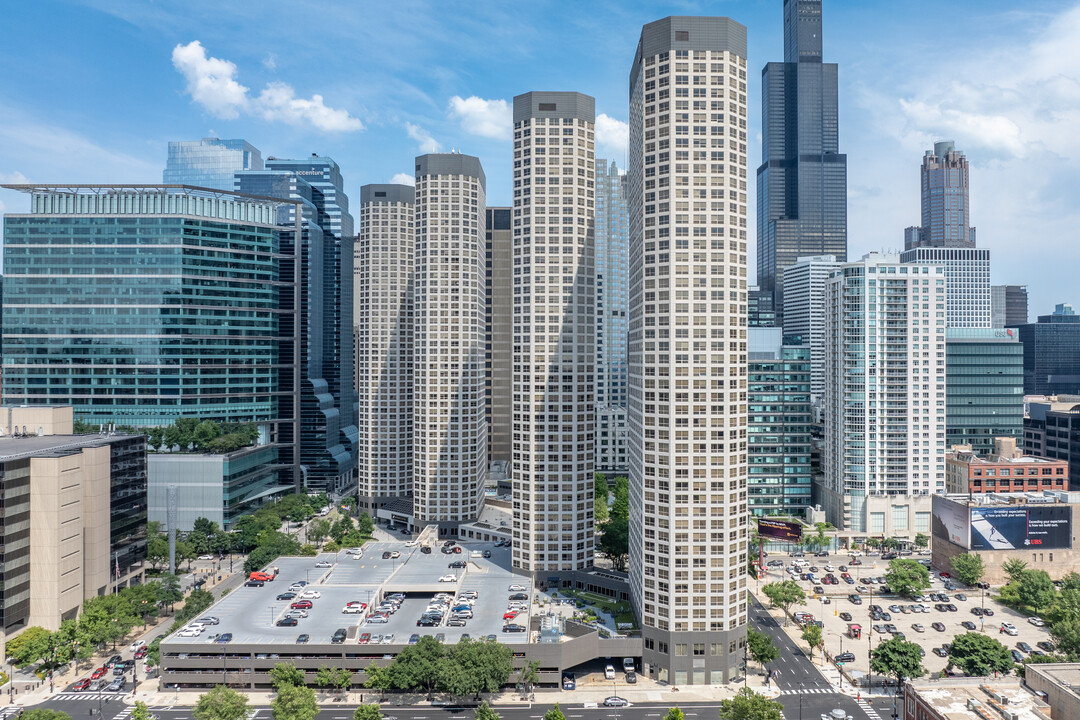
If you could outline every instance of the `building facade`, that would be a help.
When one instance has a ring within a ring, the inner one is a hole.
[[[970,445],[977,454],[987,454],[994,449],[995,437],[1010,437],[1018,440],[1022,437],[1024,408],[1023,393],[1023,350],[1013,330],[995,329],[950,329],[946,330],[946,445]]]
[[[996,285],[991,287],[991,327],[996,328],[1017,328],[1028,323],[1028,294],[1026,285]]]
[[[902,263],[927,264],[944,268],[946,279],[946,319],[948,328],[991,328],[990,250],[971,247],[948,247],[918,246],[904,251],[900,257]]]
[[[748,290],[748,301],[747,305],[748,327],[776,327],[776,317],[772,293],[761,289],[756,286],[750,286]]]
[[[455,534],[457,525],[478,518],[482,506],[487,472],[487,424],[485,414],[484,328],[485,308],[485,176],[478,158],[460,154],[429,154],[416,157],[414,274],[413,435],[413,515],[416,522],[439,524],[441,534]]]
[[[1049,398],[1026,399],[1027,412],[1024,419],[1024,451],[1031,455],[1062,460],[1068,463],[1072,485],[1071,490],[1080,491],[1080,395],[1062,395]]]
[[[822,0],[784,0],[784,62],[767,62],[762,72],[762,163],[757,172],[758,286],[774,294],[776,311],[781,318],[785,312],[784,289],[786,270],[802,256],[833,255],[841,262],[847,259],[846,155],[839,153],[838,65],[823,62]]]
[[[1053,314],[1038,316],[1038,322],[1019,326],[1019,337],[1024,349],[1024,394],[1032,395],[1080,394],[1080,315],[1076,315],[1070,304],[1058,304]]]
[[[359,398],[358,429],[358,477],[360,505],[375,517],[375,508],[391,499],[412,495],[413,461],[413,352],[414,298],[413,277],[415,238],[414,219],[414,188],[407,185],[363,185],[361,191],[359,235],[355,244],[354,273],[358,303],[356,307],[356,386]]]
[[[510,462],[513,450],[512,388],[513,328],[513,241],[511,217],[513,209],[509,207],[489,207],[486,211],[486,248],[485,339],[486,357],[485,370],[486,414],[488,426],[488,462]]]
[[[782,340],[782,328],[750,328],[748,342],[748,481],[749,511],[756,516],[786,514],[802,516],[811,504],[811,455],[810,348],[804,345],[784,346]]]
[[[974,494],[979,493],[1065,491],[1069,488],[1067,461],[1026,455],[1017,446],[1017,439],[1013,437],[994,438],[995,443],[991,452],[984,455],[976,453],[970,445],[953,445],[946,457],[946,492],[952,494]]]
[[[592,566],[594,557],[593,482],[595,468],[596,336],[595,197],[595,110],[593,97],[574,92],[530,92],[514,97],[514,223],[513,414],[514,438],[512,472],[514,515],[513,570],[539,579]]]
[[[963,152],[956,150],[953,141],[935,142],[933,150],[926,151],[921,168],[921,226],[906,228],[905,233],[905,250],[920,247],[949,248],[974,248],[976,244],[975,228],[970,226],[969,169],[968,162]]]
[[[630,326],[629,440],[630,530],[629,572],[633,605],[642,629],[646,675],[678,686],[724,683],[739,675],[746,629],[747,502],[746,177],[746,27],[728,18],[673,16],[644,25],[630,72],[630,144],[628,165]]]
[[[818,403],[824,394],[825,374],[826,307],[825,300],[826,285],[831,275],[839,269],[841,264],[834,255],[799,257],[795,264],[785,270],[785,299],[786,307],[783,319],[784,335],[788,343],[796,343],[809,346],[811,355],[811,398],[813,403]]]
[[[169,141],[168,146],[168,157],[161,181],[165,184],[176,184],[230,191],[234,188],[234,172],[249,170],[259,170],[263,168],[263,159],[260,151],[243,139],[204,138],[199,141]]]
[[[897,256],[870,253],[857,262],[845,263],[826,285],[825,415],[824,476],[819,495],[829,520],[842,530],[865,531],[865,498],[873,495],[898,496],[942,492],[945,487],[946,416],[945,317],[945,274],[940,266],[901,264]]]
[[[628,330],[627,258],[629,225],[626,194],[627,175],[619,171],[615,161],[596,159],[595,247],[596,289],[596,470],[624,475],[627,470],[626,417],[628,371],[627,352]]]

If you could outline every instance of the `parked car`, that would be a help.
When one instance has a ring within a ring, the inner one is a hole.
[[[574,673],[564,673],[562,679],[562,689],[565,691],[571,691],[576,689],[576,678]]]
[[[215,642],[222,644],[231,642],[233,638],[233,633],[223,633],[216,638]]]
[[[611,696],[606,698],[603,703],[605,707],[624,707],[629,705],[629,702],[625,699],[619,696]]]
[[[1016,647],[1024,653],[1032,653],[1032,647],[1026,642],[1021,641],[1016,644]]]
[[[1018,635],[1018,631],[1012,623],[1006,622],[1001,623],[1001,632],[1002,632],[1011,636],[1015,636]]]
[[[964,621],[960,623],[962,627],[968,630],[976,630],[976,625],[971,621]]]
[[[505,624],[502,629],[502,632],[507,633],[513,633],[524,632],[528,629],[522,625],[512,624]]]
[[[839,613],[839,618],[844,621],[848,622],[852,620],[852,615],[846,611]]]
[[[448,569],[461,569],[466,567],[466,561],[455,561],[448,564]]]
[[[1045,623],[1042,619],[1036,616],[1028,618],[1028,622],[1034,626],[1039,627],[1044,627]]]
[[[344,628],[338,628],[332,636],[331,641],[334,644],[339,644],[344,643],[347,636],[347,630]]]
[[[146,657],[148,653],[148,646],[143,645],[135,652],[133,657],[136,659],[142,659]]]
[[[244,586],[247,587],[263,587],[265,582],[261,581],[250,580],[246,582],[245,581]]]
[[[304,610],[313,608],[313,603],[308,600],[298,600],[290,605],[290,609],[299,609]]]
[[[616,676],[614,667],[611,665],[606,665],[604,672],[606,680],[614,680]]]
[[[628,684],[636,684],[637,680],[636,672],[634,670],[626,671],[625,679]]]
[[[296,640],[296,644],[304,644],[308,643],[310,639],[310,635],[306,634],[301,634],[297,636]]]
[[[297,593],[293,592],[287,592],[279,594],[275,599],[279,601],[291,600],[297,597]]]
[[[438,582],[456,582],[458,578],[454,575],[449,574],[440,577]]]
[[[854,654],[850,652],[844,652],[837,654],[834,658],[835,662],[841,663],[854,662],[856,658]]]
[[[1019,651],[1014,649],[1010,651],[1011,655],[1013,659],[1016,663],[1023,663],[1024,657]]]
[[[446,622],[447,627],[465,627],[467,623],[466,619],[459,617],[452,617]]]
[[[420,638],[420,634],[414,633],[409,637],[409,644],[412,645],[417,644]]]
[[[315,568],[329,568],[333,566],[331,562],[323,560],[325,561],[319,561],[315,563]]]
[[[298,619],[294,617],[284,617],[277,621],[276,625],[280,627],[294,627],[298,625]]]
[[[1054,652],[1055,648],[1053,644],[1049,642],[1045,641],[1040,641],[1036,643],[1037,647],[1038,647],[1047,652],[1050,653]]]
[[[314,590],[306,590],[299,595],[303,599],[317,599],[321,598],[321,592]]]

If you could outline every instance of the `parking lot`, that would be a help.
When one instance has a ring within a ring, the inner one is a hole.
[[[845,652],[854,653],[855,661],[844,663],[845,670],[868,673],[870,648],[898,633],[902,633],[906,640],[919,644],[924,650],[923,666],[932,674],[945,669],[947,659],[934,652],[959,634],[972,631],[981,631],[995,637],[1013,651],[1020,642],[1026,642],[1034,652],[1043,652],[1036,643],[1051,641],[1045,627],[1036,627],[1024,616],[995,602],[989,591],[965,586],[954,578],[955,591],[944,590],[944,580],[932,569],[931,587],[919,601],[879,592],[883,586],[869,580],[886,575],[888,563],[879,557],[860,557],[861,565],[852,565],[848,554],[817,558],[810,552],[802,559],[818,569],[818,580],[826,574],[826,566],[831,565],[840,584],[821,584],[790,575],[785,569],[796,558],[774,553],[766,561],[783,561],[784,566],[768,567],[767,578],[758,584],[794,578],[808,594],[806,605],[792,608],[792,612],[805,611],[822,622],[825,649],[832,656]],[[1013,623],[1018,634],[1013,637],[999,631],[1003,622]],[[871,606],[878,606],[884,614],[877,620],[871,619]],[[792,624],[788,631],[802,645],[799,628]],[[974,614],[971,610],[985,608],[994,614],[989,617]],[[851,625],[861,626],[861,638],[853,639]],[[845,571],[856,581],[850,585],[841,577]],[[858,593],[862,604],[852,603],[848,596]],[[825,673],[836,680],[838,672],[833,668]],[[914,606],[927,607],[929,612],[918,612]],[[945,600],[928,596],[948,594]],[[763,594],[758,592],[759,598],[768,603]],[[963,627],[964,622],[972,623],[973,627]],[[929,557],[911,556],[915,560]],[[814,592],[818,586],[825,592]],[[933,626],[940,622],[940,630]]]

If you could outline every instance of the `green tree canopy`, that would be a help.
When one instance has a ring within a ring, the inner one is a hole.
[[[789,580],[767,583],[762,587],[762,591],[770,601],[773,606],[782,609],[786,614],[791,606],[804,603],[806,599],[806,594],[796,581]]]
[[[721,700],[718,716],[722,720],[782,720],[782,704],[757,693],[745,686],[737,692],[734,698]]]
[[[1027,567],[1027,563],[1017,558],[1012,558],[1002,562],[1002,569],[1009,577],[1011,582],[1015,582],[1019,580],[1022,574]]]
[[[929,536],[923,533],[917,533],[915,539],[915,543],[917,547],[922,548],[928,548],[930,539]]]
[[[682,710],[678,707],[674,707],[669,709],[664,718],[664,720],[684,720],[684,714]]]
[[[1049,630],[1058,650],[1069,658],[1069,662],[1077,662],[1080,658],[1080,617],[1072,617],[1059,620],[1053,623]]]
[[[1052,605],[1057,597],[1057,591],[1048,573],[1042,570],[1026,569],[1022,571],[1018,584],[1018,595],[1021,602],[1039,611]]]
[[[145,703],[140,701],[136,701],[133,710],[129,717],[132,720],[153,720],[154,716],[149,710],[148,705]]]
[[[543,720],[566,720],[564,715],[560,708],[558,703],[557,703],[543,715]]]
[[[360,704],[354,712],[354,720],[382,720],[381,707],[377,704]]]
[[[594,473],[594,519],[596,524],[600,525],[606,522],[609,518],[609,514],[608,499],[610,490],[605,476],[601,473]]]
[[[18,667],[24,667],[41,659],[49,651],[49,643],[52,633],[43,627],[33,626],[26,629],[17,636],[6,643],[6,654],[8,659],[13,661]]]
[[[271,679],[271,683],[274,689],[278,690],[287,685],[298,686],[302,686],[306,684],[304,672],[298,668],[292,663],[279,662],[274,665],[269,674]]]
[[[611,561],[615,570],[625,571],[629,550],[629,530],[628,519],[613,512],[608,521],[601,528],[599,543],[599,548]]]
[[[956,578],[965,584],[972,586],[979,582],[985,573],[985,567],[981,555],[977,553],[966,553],[954,557],[952,561],[952,571]]]
[[[779,652],[773,643],[772,638],[768,635],[748,628],[747,635],[748,652],[752,660],[763,666],[779,657]]]
[[[447,647],[431,636],[424,636],[414,645],[407,646],[393,660],[388,668],[392,686],[404,690],[414,690],[421,689],[427,692],[429,700],[439,683],[440,662],[447,654]]]
[[[356,528],[362,536],[370,537],[374,530],[374,524],[369,514],[365,512],[359,515],[357,519],[357,526]],[[351,529],[352,522],[350,518],[347,522]]]
[[[71,716],[67,713],[62,711],[45,708],[33,708],[19,713],[19,718],[27,720],[71,720]]]
[[[987,676],[994,672],[1006,674],[1013,668],[1014,663],[1009,649],[995,639],[977,632],[969,632],[955,636],[949,652],[949,663],[961,668],[969,676],[976,677]]]
[[[871,650],[870,661],[871,670],[881,675],[896,678],[899,685],[903,685],[906,680],[921,677],[926,674],[926,670],[921,664],[921,649],[919,645],[896,637],[892,637]]]
[[[905,558],[890,560],[885,576],[888,586],[897,594],[910,598],[919,595],[921,591],[930,587],[929,572],[927,568],[916,560]]]
[[[500,715],[484,701],[478,706],[474,712],[474,720],[500,720]]]
[[[223,685],[217,685],[205,694],[201,695],[193,709],[192,713],[195,720],[241,720],[246,717],[249,709],[249,702],[246,696],[234,690]]]
[[[800,637],[807,643],[810,651],[810,658],[813,658],[814,649],[822,645],[823,639],[821,627],[815,624],[806,624],[803,629]]]
[[[306,686],[287,684],[279,687],[277,695],[271,704],[272,714],[276,720],[313,720],[319,714],[319,709],[314,691]]]
[[[629,519],[629,491],[628,478],[624,476],[615,477],[613,496],[613,502],[609,512],[612,519],[623,518]]]

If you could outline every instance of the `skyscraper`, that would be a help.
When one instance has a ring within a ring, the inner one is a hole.
[[[485,414],[485,175],[477,157],[451,153],[419,155],[415,162],[414,333],[413,388],[414,470],[413,516],[418,523],[439,524],[439,535],[455,535],[457,524],[477,519],[482,508],[487,469],[487,428]]]
[[[487,207],[486,215],[486,297],[485,346],[486,350],[485,379],[488,432],[488,462],[510,462],[512,458],[513,436],[512,362],[513,350],[512,326],[513,310],[513,264],[512,207]]]
[[[1039,316],[1037,322],[1024,325],[1019,328],[1019,337],[1024,349],[1024,394],[1053,395],[1063,394],[1080,395],[1080,315],[1076,315],[1069,303],[1057,304],[1052,314]]]
[[[746,183],[746,27],[726,17],[670,17],[644,25],[630,72],[630,130],[628,198],[630,213],[630,382],[628,403],[630,512],[630,588],[634,610],[642,626],[644,671],[649,677],[679,686],[728,682],[740,673],[746,629],[747,498]]]
[[[396,498],[412,496],[413,458],[413,328],[414,188],[407,185],[366,185],[361,187],[360,230],[355,248],[354,265],[358,303],[357,308],[356,383],[359,399],[358,430],[358,477],[360,505],[374,516],[376,508]]]
[[[233,190],[234,172],[246,170],[259,170],[263,168],[262,156],[259,150],[243,139],[204,138],[199,141],[169,141],[167,165],[163,172],[163,184],[181,184],[223,190]]]
[[[768,62],[762,72],[762,163],[757,172],[758,286],[774,293],[776,314],[784,314],[784,272],[802,256],[833,255],[842,263],[847,257],[846,192],[846,155],[839,153],[838,130],[838,66],[822,62],[822,0],[784,0],[784,63]]]
[[[1017,328],[1028,323],[1028,294],[1026,285],[1000,285],[991,287],[991,328]]]
[[[826,304],[826,285],[830,276],[839,269],[842,263],[831,255],[798,258],[797,262],[785,271],[785,297],[786,309],[783,321],[784,336],[791,342],[797,342],[809,346],[811,354],[811,400],[816,404],[824,394],[825,380]]]
[[[946,446],[969,445],[978,455],[989,455],[994,451],[995,438],[1012,437],[1020,441],[1022,437],[1024,409],[1023,388],[1023,347],[1018,341],[1019,333],[1013,330],[995,329],[950,329],[946,333]]]
[[[945,323],[931,311],[922,311],[945,303],[945,270],[937,266],[900,264],[898,256],[870,253],[860,260],[844,264],[826,284],[826,342],[825,413],[824,480],[819,493],[828,519],[841,529],[868,533],[866,502],[870,495],[904,496],[945,491]]]
[[[596,284],[594,222],[594,98],[575,92],[530,92],[514,97],[514,217],[513,419],[515,434],[512,474],[514,504],[521,507],[514,517],[513,570],[537,579],[593,566],[594,525],[593,516]]]
[[[990,250],[975,248],[975,228],[969,227],[968,164],[962,152],[956,151],[952,142],[940,142],[925,154],[921,170],[922,226],[905,230],[905,249],[900,262],[936,265],[945,268],[947,294],[945,306],[947,327],[952,328],[991,328]]]
[[[748,327],[776,327],[776,317],[774,307],[774,299],[771,292],[762,290],[756,286],[750,286],[748,290],[747,307]]]
[[[626,426],[628,315],[627,269],[628,236],[629,228],[625,188],[627,176],[620,173],[614,161],[598,159],[596,165],[596,380],[596,469],[602,471],[625,474],[627,467]]]

